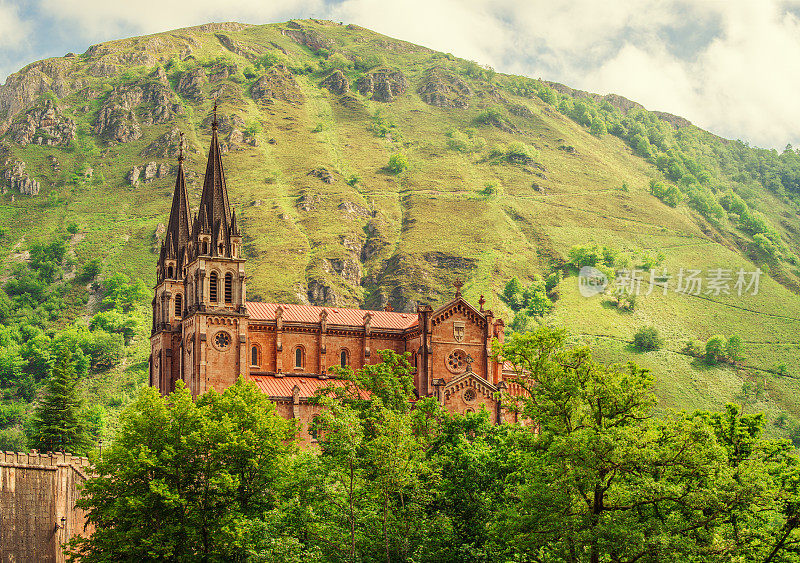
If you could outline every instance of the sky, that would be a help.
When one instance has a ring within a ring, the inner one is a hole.
[[[17,0],[0,0],[0,81],[32,61],[69,52],[81,53],[98,42],[211,22],[230,21],[259,24],[313,17],[362,25],[379,32],[492,66],[495,70],[561,82],[571,87],[603,94],[616,92],[651,109],[677,114],[723,137],[743,140],[754,146],[782,149],[787,143],[800,144],[800,0],[601,0],[337,0]]]

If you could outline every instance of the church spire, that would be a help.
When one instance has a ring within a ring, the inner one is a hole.
[[[183,132],[181,134],[178,162],[178,170],[166,235],[166,239],[168,246],[166,254],[177,258],[180,263],[188,258],[183,255],[190,237],[190,211],[185,183],[185,177],[183,167],[184,158],[183,153]]]
[[[220,229],[227,236],[231,216],[225,179],[221,158],[221,151],[218,138],[217,104],[215,101],[212,125],[212,135],[211,146],[209,150],[207,166],[204,180],[200,206],[205,209],[208,221],[214,234]],[[226,241],[214,240],[215,247],[221,242],[225,245]]]

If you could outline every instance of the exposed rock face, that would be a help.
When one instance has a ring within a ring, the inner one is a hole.
[[[349,82],[347,78],[340,69],[336,69],[323,80],[320,84],[323,87],[338,95],[343,95],[349,91]]]
[[[12,161],[6,160],[4,169],[2,172],[2,177],[5,181],[3,183],[2,193],[6,193],[8,188],[14,189],[18,190],[21,194],[30,195],[38,195],[40,191],[40,184],[37,180],[33,179],[25,172],[26,168],[25,162],[17,160]]]
[[[76,131],[76,125],[74,121],[60,114],[52,100],[46,100],[42,106],[29,110],[24,116],[13,123],[9,131],[12,140],[22,145],[32,144],[50,146],[68,146],[75,137]]]
[[[244,45],[232,39],[227,35],[220,33],[216,33],[215,35],[222,45],[227,49],[235,54],[242,56],[252,61],[258,58],[264,51],[257,46]]]
[[[171,172],[170,165],[163,163],[159,164],[155,162],[149,162],[141,165],[134,166],[126,176],[126,180],[132,185],[136,186],[142,183],[147,183],[151,181],[169,176]]]
[[[245,122],[239,115],[233,114],[218,114],[218,130],[222,133],[230,133],[235,129],[243,129],[245,126]],[[210,133],[213,121],[213,115],[209,115],[202,121],[202,127]]]
[[[141,155],[147,157],[155,157],[159,158],[172,157],[177,157],[179,153],[180,141],[180,130],[176,127],[159,137],[152,143],[142,151]]]
[[[298,199],[297,206],[301,211],[309,211],[316,210],[318,206],[322,203],[322,198],[317,194],[313,194],[305,193]]]
[[[364,207],[349,201],[343,201],[338,207],[339,210],[343,212],[346,216],[355,217],[370,217],[371,213]]]
[[[387,69],[381,69],[373,71],[359,79],[356,85],[359,91],[362,95],[370,97],[375,101],[388,102],[393,101],[396,96],[405,92],[408,86],[408,82],[404,74],[399,71],[395,71]]]
[[[202,87],[208,82],[207,76],[204,68],[200,67],[182,73],[178,83],[178,92],[185,97],[194,101],[199,101],[203,99]]]
[[[229,77],[235,74],[237,70],[237,66],[234,64],[231,65],[227,64],[221,64],[213,67],[209,69],[208,78],[208,82],[216,82],[227,79]]]
[[[319,167],[308,172],[307,175],[315,177],[319,179],[326,184],[330,184],[334,182],[333,176],[327,169],[323,167]]]
[[[472,90],[466,82],[452,72],[437,67],[427,71],[422,84],[418,89],[421,99],[430,105],[442,108],[469,108],[469,101],[473,94]]]
[[[334,289],[320,280],[310,280],[308,283],[308,287],[307,296],[310,303],[319,306],[338,305],[340,300]]]
[[[516,116],[522,117],[529,118],[533,117],[533,113],[530,108],[522,104],[512,104],[508,106],[509,113]]]
[[[271,103],[275,100],[281,100],[292,103],[298,103],[302,102],[304,98],[291,72],[284,65],[275,65],[269,69],[266,73],[256,81],[251,88],[251,96],[257,101],[261,103]]]
[[[100,110],[95,126],[95,132],[112,140],[123,143],[138,139],[142,134],[139,118],[135,110],[143,104],[147,104],[147,109],[141,112],[141,121],[147,125],[170,122],[179,110],[180,106],[174,102],[171,90],[161,82],[147,82],[121,86],[114,89],[103,104]]]
[[[313,51],[317,51],[321,49],[330,49],[334,46],[333,41],[323,36],[312,30],[305,30],[300,23],[293,21],[287,24],[288,29],[282,30],[282,34],[289,37],[296,42],[307,47]]]
[[[355,286],[361,285],[362,267],[360,262],[353,258],[340,258],[338,259],[329,259],[324,261],[323,268],[327,273],[334,273],[339,276],[345,281]]]

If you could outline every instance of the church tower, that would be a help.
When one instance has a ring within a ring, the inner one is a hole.
[[[236,213],[230,208],[218,137],[217,107],[215,103],[212,127],[212,136],[199,210],[194,219],[186,247],[188,259],[185,270],[185,311],[181,320],[183,379],[195,397],[211,388],[224,389],[233,384],[239,376],[247,373],[247,338],[246,279],[242,254],[242,238],[237,222]]]
[[[185,310],[185,275],[188,262],[189,224],[189,207],[183,167],[183,143],[182,138],[178,163],[178,170],[169,219],[164,242],[161,245],[156,275],[156,286],[152,303],[153,317],[151,336],[150,385],[158,388],[163,395],[169,393],[174,389],[176,381],[182,377],[182,370],[180,349],[182,336],[181,323]]]

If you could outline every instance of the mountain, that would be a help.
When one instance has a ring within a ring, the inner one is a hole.
[[[229,194],[244,233],[250,299],[414,310],[418,303],[439,304],[452,294],[452,281],[464,278],[464,296],[475,302],[484,294],[488,307],[511,322],[515,313],[501,297],[508,281],[516,276],[524,287],[561,270],[568,275],[549,294],[553,304],[543,321],[567,325],[577,341],[592,344],[608,362],[632,359],[654,371],[662,408],[718,408],[726,402],[746,400],[773,420],[800,416],[797,357],[800,316],[800,275],[796,253],[800,245],[800,156],[792,149],[779,153],[720,138],[670,114],[651,112],[619,95],[600,96],[525,77],[500,74],[475,63],[350,25],[307,19],[270,25],[214,24],[98,44],[83,53],[35,62],[9,77],[0,90],[0,255],[7,271],[23,259],[32,242],[59,236],[72,224],[69,267],[74,271],[98,257],[105,273],[122,272],[150,283],[169,210],[181,132],[185,134],[190,204],[197,209],[214,102],[218,102]],[[583,297],[570,264],[595,263],[613,277],[613,269],[641,269],[644,282],[634,307],[617,307],[608,296]],[[704,341],[716,334],[742,337],[746,359],[714,365],[687,352],[686,341]],[[76,285],[77,303],[62,320],[95,313],[98,299],[91,286]],[[632,345],[635,332],[653,324],[664,339],[664,348],[644,354]],[[680,271],[699,270],[706,284],[697,295],[675,292]],[[736,290],[737,272],[763,271],[757,292]],[[667,293],[650,283],[650,270],[672,275]],[[731,278],[716,293],[710,279],[717,272]]]

